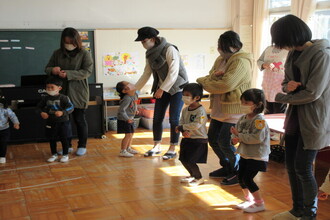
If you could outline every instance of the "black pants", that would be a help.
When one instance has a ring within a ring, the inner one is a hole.
[[[239,162],[239,166],[240,168],[238,172],[238,179],[239,183],[243,190],[247,188],[251,193],[255,192],[259,190],[259,188],[254,181],[254,177],[258,174],[259,170],[259,169],[264,170],[265,170],[266,162],[253,160],[251,159],[245,159],[241,157]]]
[[[57,141],[60,140],[62,145],[63,151],[63,155],[67,155],[69,146],[68,139],[69,129],[71,126],[70,121],[64,121],[66,122],[47,123],[46,130],[46,134],[49,139],[50,146],[52,155],[56,154],[57,152]]]
[[[75,123],[77,129],[78,143],[78,148],[86,148],[88,135],[88,126],[86,118],[86,109],[81,109],[75,108],[71,115],[72,116]],[[72,139],[72,127],[70,126],[69,134],[70,132],[71,134],[68,138],[70,148],[71,147],[72,147],[71,141]]]
[[[266,101],[266,109],[265,114],[269,114],[284,113],[286,109],[287,105],[285,104],[273,102],[270,102]]]
[[[8,127],[7,129],[1,130],[0,131],[0,157],[4,157],[6,156],[7,148],[7,144],[10,137],[10,130]]]
[[[202,177],[202,175],[197,164],[196,163],[182,162],[181,160],[182,165],[186,168],[190,175],[191,176],[195,178],[196,179],[201,179]]]

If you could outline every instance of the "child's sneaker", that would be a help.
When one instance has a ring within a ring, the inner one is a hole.
[[[252,201],[247,200],[243,202],[236,205],[236,208],[239,209],[244,209],[249,207],[250,206],[254,204],[254,202]]]
[[[129,147],[125,150],[128,150],[126,151],[132,154],[136,154],[139,152],[134,149],[130,147]]]
[[[60,162],[65,163],[69,161],[69,156],[67,155],[63,155],[60,161]]]
[[[51,162],[49,163],[56,161],[58,159],[58,155],[56,154],[52,155],[47,161],[48,162]]]
[[[204,184],[204,179],[195,179],[193,180],[187,184],[191,187],[198,186],[202,184]]]
[[[0,157],[0,163],[2,164],[6,163],[6,158],[4,157]]]
[[[126,150],[121,150],[119,156],[122,157],[133,157],[134,155],[135,154],[130,153]]]
[[[243,209],[244,212],[253,213],[258,212],[266,210],[265,209],[264,203],[263,203],[259,205],[254,204],[248,207]]]
[[[189,176],[184,178],[183,178],[179,181],[182,183],[189,183],[195,179],[194,177]]]

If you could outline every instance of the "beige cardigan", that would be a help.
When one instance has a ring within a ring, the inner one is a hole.
[[[210,99],[210,108],[214,107],[213,106],[213,94],[221,94],[221,107],[222,113],[237,114],[241,114],[240,105],[240,97],[243,92],[251,87],[251,83],[253,64],[253,60],[252,55],[241,50],[231,56],[227,62],[225,66],[225,71],[224,75],[220,77],[213,74],[218,68],[223,58],[220,56],[217,58],[208,76],[202,77],[197,79],[197,82],[201,84],[205,90],[211,94]]]

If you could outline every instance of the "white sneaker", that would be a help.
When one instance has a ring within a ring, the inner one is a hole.
[[[132,157],[135,155],[131,153],[130,153],[126,150],[121,150],[120,154],[118,155],[121,157]]]
[[[262,205],[258,205],[254,204],[248,207],[243,209],[244,212],[253,213],[258,212],[266,210],[265,209],[264,203],[260,204]]]
[[[187,184],[191,187],[194,187],[199,185],[204,184],[204,179],[195,179],[193,180]]]
[[[126,151],[132,154],[136,154],[139,152],[134,149],[130,147],[129,147],[125,150],[128,150]]]
[[[51,162],[49,163],[56,161],[58,159],[58,155],[56,154],[54,155],[53,155],[46,161],[49,162]]]
[[[189,176],[184,178],[183,178],[179,181],[182,183],[189,183],[195,179],[194,177]]]
[[[4,157],[0,157],[0,163],[2,164],[6,163],[6,158]]]
[[[60,162],[65,163],[69,161],[69,156],[67,155],[63,155],[60,161]]]
[[[236,205],[236,208],[239,209],[243,209],[247,208],[253,204],[255,203],[252,201],[247,200],[243,202]]]

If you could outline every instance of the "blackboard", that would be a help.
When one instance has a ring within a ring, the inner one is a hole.
[[[60,46],[60,39],[62,30],[4,30],[0,31],[0,84],[15,84],[15,86],[20,86],[20,77],[23,75],[43,75],[45,74],[44,70],[54,50],[58,49]],[[94,59],[94,31],[84,31],[88,33],[88,39],[82,41],[87,43],[89,42],[92,55]],[[95,70],[89,79],[89,83],[95,83]]]

